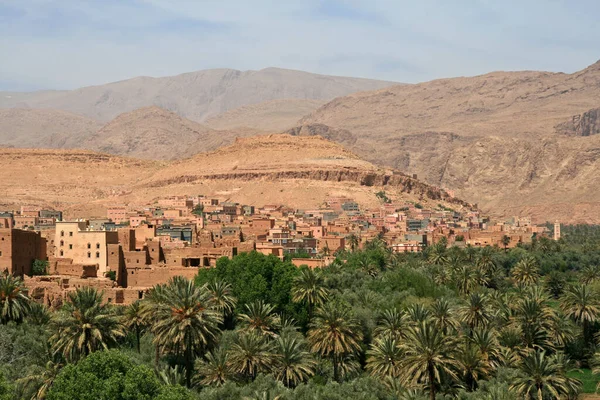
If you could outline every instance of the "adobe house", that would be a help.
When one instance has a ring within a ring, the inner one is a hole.
[[[72,259],[75,264],[81,264],[86,265],[93,264],[97,265],[98,276],[103,276],[108,270],[108,244],[119,244],[118,232],[114,231],[91,231],[87,230],[87,222],[78,221],[76,222],[56,222],[54,243],[56,247],[55,257]]]
[[[0,229],[0,273],[7,271],[11,274],[16,276],[31,275],[31,270],[33,262],[37,259],[46,260],[46,241],[38,232],[15,229]]]

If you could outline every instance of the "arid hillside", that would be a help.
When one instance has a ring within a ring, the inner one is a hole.
[[[283,204],[300,208],[318,207],[328,195],[348,195],[366,207],[379,204],[375,193],[383,189],[392,198],[434,205],[442,204],[457,208],[465,207],[466,203],[451,197],[446,193],[395,171],[382,169],[362,160],[342,146],[319,137],[296,137],[288,135],[269,135],[237,140],[229,146],[182,161],[148,161],[77,150],[49,150],[3,149],[4,157],[0,158],[0,177],[5,183],[5,193],[0,201],[2,207],[26,204],[48,206],[64,209],[69,217],[102,216],[107,206],[117,204],[129,204],[140,206],[153,203],[157,198],[171,195],[202,194],[258,205],[271,204]]]
[[[71,148],[79,146],[86,139],[100,128],[102,124],[89,118],[63,111],[50,109],[0,109],[0,147],[12,147],[29,148],[33,147],[48,148]]]
[[[216,129],[233,129],[245,127],[261,130],[267,132],[280,132],[296,126],[298,120],[308,114],[314,111],[326,102],[322,100],[280,99],[240,107],[218,115],[209,119],[205,123],[210,127]]]
[[[168,77],[139,77],[103,85],[86,87],[70,91],[49,91],[25,93],[0,92],[0,108],[53,108],[67,111],[101,121],[107,122],[124,112],[154,105],[174,112],[183,117],[199,122],[211,117],[239,107],[279,99],[331,100],[336,97],[360,91],[377,89],[389,86],[395,83],[373,80],[321,75],[298,71],[275,68],[268,68],[258,71],[241,71],[229,69],[219,69],[205,70]]]
[[[595,189],[599,183],[594,172],[600,165],[600,150],[596,109],[600,104],[600,62],[581,71],[573,74],[534,72],[498,72],[470,78],[445,79],[414,85],[396,86],[378,91],[358,93],[331,101],[301,120],[298,127],[288,132],[295,134],[310,134],[317,130],[333,140],[342,132],[344,145],[364,158],[377,164],[416,174],[425,182],[456,191],[456,195],[478,204],[496,215],[530,214],[539,222],[558,218],[566,222],[600,222],[600,196]]]
[[[155,106],[151,106],[125,113],[120,115],[93,134],[86,140],[80,143],[81,148],[117,155],[123,155],[139,158],[160,160],[179,159],[189,157],[200,152],[213,150],[225,144],[229,144],[237,137],[256,135],[257,131],[248,128],[235,130],[221,131],[214,130],[200,124],[181,117],[174,113]]]

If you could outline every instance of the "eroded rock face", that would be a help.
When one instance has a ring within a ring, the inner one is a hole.
[[[582,114],[574,115],[571,120],[560,124],[556,126],[557,133],[565,135],[576,136],[588,136],[595,135],[600,133],[600,108],[594,108]]]

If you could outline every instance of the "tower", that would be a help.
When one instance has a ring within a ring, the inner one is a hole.
[[[561,231],[560,222],[558,221],[557,220],[554,224],[554,232],[553,239],[556,241],[560,239],[561,237]]]

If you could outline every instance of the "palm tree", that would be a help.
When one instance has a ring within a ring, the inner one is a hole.
[[[582,268],[580,272],[581,278],[582,283],[587,284],[585,285],[592,283],[597,280],[600,279],[600,265],[587,265]]]
[[[445,334],[447,334],[452,331],[456,330],[458,324],[454,316],[454,311],[451,306],[449,301],[444,298],[440,298],[435,300],[431,307],[431,316],[437,327]]]
[[[144,318],[142,309],[141,302],[138,300],[127,307],[124,312],[122,319],[123,324],[126,329],[133,330],[136,336],[136,344],[137,352],[140,353],[140,347],[141,335],[143,331],[146,327],[146,319]]]
[[[255,332],[248,332],[246,333],[240,333],[236,338],[229,352],[229,356],[228,367],[232,373],[241,375],[252,380],[256,377],[258,373],[271,371],[275,364],[276,359],[273,347],[266,337]]]
[[[389,310],[385,310],[378,319],[378,324],[374,331],[374,337],[380,337],[384,336],[399,339],[404,337],[404,333],[408,326],[408,321],[406,315],[395,308]]]
[[[275,378],[283,383],[288,387],[294,387],[310,378],[315,372],[316,362],[312,357],[309,351],[307,351],[301,335],[293,334],[286,334],[277,338],[275,345],[276,357],[275,366],[273,370]]]
[[[327,300],[328,294],[327,290],[324,286],[324,280],[321,271],[307,268],[302,268],[299,275],[294,278],[291,294],[293,302],[301,303],[305,303],[308,308],[309,320],[312,316],[312,311],[314,307],[322,305]]]
[[[474,268],[468,265],[464,264],[453,268],[451,274],[452,280],[458,291],[462,295],[467,295],[473,291],[476,287],[477,283],[477,279]]]
[[[379,378],[380,380],[384,380],[387,378],[398,378],[401,372],[403,353],[400,347],[398,339],[392,336],[383,336],[376,339],[367,352],[366,368],[372,376]]]
[[[35,390],[31,400],[42,400],[46,398],[46,396],[58,374],[64,366],[60,363],[52,361],[48,361],[45,366],[45,368],[38,373],[31,374],[19,380],[25,388],[31,388]]]
[[[545,395],[549,395],[555,399],[567,397],[572,393],[574,386],[578,386],[580,382],[572,378],[567,378],[561,369],[562,366],[551,357],[546,356],[545,351],[534,351],[524,357],[519,367],[521,374],[514,382],[511,386],[522,398],[531,399],[543,400]]]
[[[484,294],[476,292],[469,295],[467,299],[467,304],[460,307],[458,311],[462,322],[466,324],[471,332],[474,328],[486,327],[490,321],[491,317],[489,310],[489,302],[487,298]]]
[[[501,242],[504,248],[504,251],[507,252],[508,245],[510,244],[511,238],[509,237],[510,236],[504,235],[501,240]]]
[[[597,292],[591,287],[587,285],[574,285],[566,290],[561,300],[561,307],[567,317],[572,319],[578,323],[582,323],[583,336],[585,343],[590,343],[591,340],[589,326],[598,320],[600,313],[600,300]]]
[[[186,385],[190,387],[194,369],[194,361],[197,355],[202,353],[207,347],[214,343],[220,331],[219,326],[223,320],[222,314],[211,305],[210,294],[206,286],[198,287],[193,282],[181,276],[176,276],[156,293],[149,298],[151,305],[154,309],[152,313],[154,322],[151,328],[155,336],[155,344],[161,348],[170,350],[174,353],[183,357],[186,374]]]
[[[360,241],[359,236],[358,236],[354,233],[349,236],[348,237],[348,241],[351,251],[354,252],[357,250],[360,244]]]
[[[155,321],[156,323],[155,316],[156,308],[157,304],[161,303],[163,298],[166,296],[167,286],[166,284],[158,284],[149,290],[141,304],[141,315],[147,326],[149,326],[152,332]],[[160,342],[159,344],[154,337],[153,342],[155,349],[155,353],[154,364],[155,368],[159,368],[159,362],[161,351]]]
[[[402,365],[402,373],[401,378],[404,383],[408,385],[413,386],[420,384],[428,384],[430,399],[435,400],[435,396],[443,374],[453,379],[457,379],[456,368],[459,368],[459,364],[455,357],[454,352],[456,343],[453,337],[444,335],[431,320],[426,320],[408,330],[406,339],[402,346],[405,356]]]
[[[358,353],[360,350],[360,343],[362,336],[357,322],[351,316],[347,310],[331,303],[327,303],[317,310],[315,319],[311,322],[307,337],[311,346],[311,351],[318,353],[322,356],[331,358],[334,369],[334,380],[340,381],[340,365],[344,357]]]
[[[207,353],[204,360],[200,359],[196,361],[196,371],[195,382],[203,385],[212,386],[221,386],[230,379],[230,375],[228,363],[228,353],[222,348],[220,347],[215,349],[211,352]]]
[[[30,300],[23,282],[20,278],[7,274],[0,274],[0,324],[6,324],[12,321],[19,323],[22,322],[29,311],[30,307]]]
[[[407,315],[409,323],[417,325],[425,321],[431,317],[430,311],[421,303],[415,303],[408,307],[407,311]]]
[[[520,285],[532,285],[536,283],[540,276],[539,272],[539,268],[534,257],[528,256],[521,259],[515,266],[512,271],[512,276],[516,283]]]
[[[357,262],[357,266],[371,277],[376,277],[379,272],[379,270],[377,265],[366,253],[362,253],[362,257],[359,258]]]
[[[95,289],[90,287],[84,287],[68,293],[67,300],[63,308],[53,316],[51,324],[53,334],[50,338],[53,348],[54,354],[61,353],[67,361],[76,361],[97,350],[106,349],[115,344],[118,338],[124,336],[123,327],[118,318],[109,306],[103,303],[103,295]]]
[[[275,333],[280,326],[280,318],[274,311],[274,306],[264,302],[261,300],[257,300],[245,306],[246,312],[238,316],[238,318],[245,331],[253,331],[265,335],[275,336]]]
[[[232,288],[229,283],[219,280],[214,280],[207,284],[207,288],[209,292],[210,298],[209,300],[214,308],[222,313],[223,313],[223,319],[232,314],[237,304],[237,300],[232,293]]]
[[[478,381],[489,376],[492,370],[490,362],[478,347],[469,342],[462,346],[461,347],[456,357],[456,358],[460,365],[461,374],[464,382],[468,390],[472,391],[476,389],[478,385]]]
[[[34,301],[31,301],[29,311],[26,318],[28,322],[32,324],[41,326],[46,325],[51,321],[51,315],[50,311],[46,305],[38,303]]]

